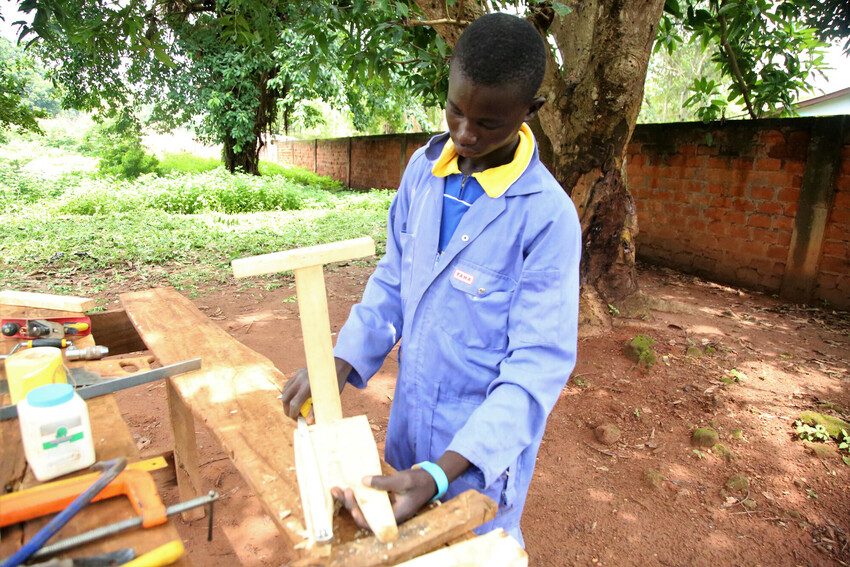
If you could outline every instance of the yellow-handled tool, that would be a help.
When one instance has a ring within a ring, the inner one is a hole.
[[[174,540],[154,549],[129,562],[124,564],[124,567],[158,567],[172,564],[181,558],[186,551],[181,540]]]

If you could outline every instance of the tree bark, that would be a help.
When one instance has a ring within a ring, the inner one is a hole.
[[[561,64],[551,50],[541,94],[547,99],[536,124],[532,124],[544,161],[576,205],[582,226],[583,246],[581,277],[583,289],[593,287],[593,293],[583,293],[584,299],[596,303],[616,302],[637,291],[635,264],[635,239],[638,229],[634,201],[627,187],[624,164],[626,148],[634,128],[642,100],[649,58],[665,0],[578,0],[566,3],[573,9],[566,17],[556,16],[551,7],[540,7],[528,18],[543,34],[556,42]],[[450,11],[444,2],[417,0],[417,4],[429,19],[445,18],[471,20],[485,11],[478,2],[459,2]],[[453,46],[463,29],[454,25],[439,25],[434,29]]]

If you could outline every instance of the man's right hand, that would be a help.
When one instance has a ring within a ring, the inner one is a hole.
[[[283,389],[281,397],[284,411],[291,419],[296,420],[300,414],[301,408],[311,395],[308,373],[306,368],[300,369],[288,380]],[[341,392],[352,369],[352,366],[344,360],[334,357],[335,364],[339,388],[340,393]],[[312,423],[313,419],[312,409],[307,419],[308,422]]]

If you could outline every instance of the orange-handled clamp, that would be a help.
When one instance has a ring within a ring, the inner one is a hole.
[[[100,473],[94,473],[70,479],[37,486],[33,488],[0,496],[0,528],[61,511],[67,507],[75,498],[89,487]],[[146,528],[164,524],[167,520],[166,508],[160,498],[153,477],[147,471],[132,469],[125,469],[109,484],[93,498],[92,502],[103,500],[117,496],[126,495],[137,514],[142,517],[142,525]]]

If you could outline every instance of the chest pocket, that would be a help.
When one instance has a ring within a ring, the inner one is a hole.
[[[516,285],[516,281],[509,277],[470,262],[461,261],[449,268],[448,275],[450,286],[446,294],[440,320],[441,329],[460,343],[469,347],[496,350],[503,350],[507,345],[507,325],[510,306]]]

